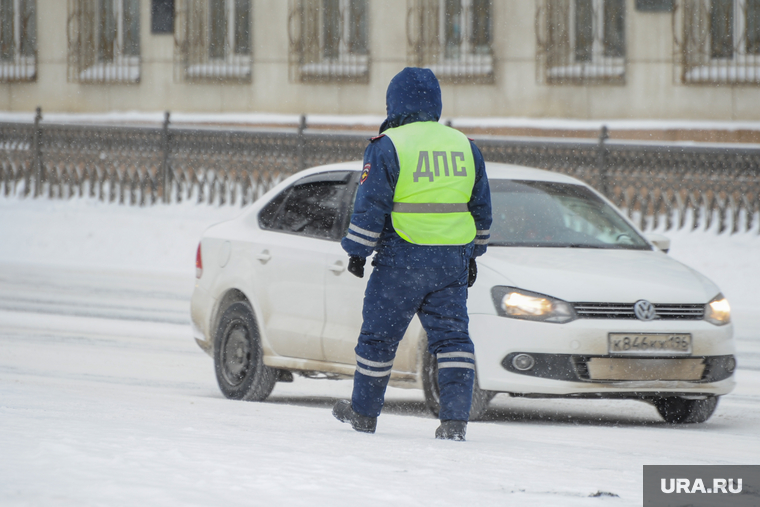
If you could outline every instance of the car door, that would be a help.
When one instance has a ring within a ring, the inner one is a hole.
[[[364,278],[358,278],[346,271],[348,256],[338,243],[329,246],[326,255],[328,270],[325,281],[325,324],[322,338],[322,342],[325,359],[330,362],[353,365],[356,361],[354,349],[356,345],[363,321],[362,314],[364,295],[368,279],[372,272],[371,258],[366,262]],[[393,370],[401,372],[415,372],[417,363],[417,350],[420,327],[417,317],[415,317],[398,349]],[[345,236],[350,220],[358,181],[358,173],[352,180],[347,198],[348,202],[342,222],[341,238]]]
[[[268,340],[275,352],[281,356],[318,360],[324,359],[321,340],[325,317],[324,283],[327,270],[327,253],[333,251],[338,242],[342,226],[340,221],[344,214],[345,197],[351,172],[337,171],[304,177],[279,195],[263,208],[258,217],[261,233],[253,251],[258,293]]]
[[[322,345],[325,359],[331,362],[345,364],[355,364],[354,350],[362,324],[362,312],[364,293],[372,268],[369,261],[365,266],[364,278],[359,278],[347,272],[348,256],[338,242],[326,254],[328,270],[325,282],[325,325],[322,337]],[[350,184],[344,214],[342,221],[341,238],[344,236],[350,222],[358,181],[355,175]]]

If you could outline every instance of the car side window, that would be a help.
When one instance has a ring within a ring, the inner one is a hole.
[[[343,218],[345,213],[346,199],[351,173],[345,171],[321,174],[305,177],[283,192],[261,210],[259,217],[260,226],[264,229],[334,240],[339,239],[340,230],[343,226]]]
[[[358,186],[358,181],[359,177],[358,174],[349,182],[345,198],[346,202],[345,211],[342,223],[340,238],[345,237],[348,232],[348,228],[350,224],[350,220],[353,213]]]
[[[258,218],[260,227],[263,229],[272,229],[277,213],[281,207],[285,199],[293,188],[291,186],[279,194],[260,211]]]

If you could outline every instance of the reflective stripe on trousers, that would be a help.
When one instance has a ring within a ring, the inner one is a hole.
[[[391,375],[393,361],[382,362],[365,359],[357,354],[356,357],[357,365],[356,370],[364,375],[372,377],[383,377]]]
[[[474,370],[475,368],[475,357],[473,353],[456,351],[454,352],[437,353],[437,365],[439,369],[446,368],[462,368]]]

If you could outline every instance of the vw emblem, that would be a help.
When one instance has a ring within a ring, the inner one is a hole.
[[[641,320],[648,321],[652,320],[656,318],[656,313],[654,305],[648,301],[644,300],[640,300],[634,304],[634,312],[636,317]]]

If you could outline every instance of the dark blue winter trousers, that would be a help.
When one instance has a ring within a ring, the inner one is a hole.
[[[468,333],[468,318],[466,306],[467,290],[467,267],[406,268],[382,266],[375,267],[370,277],[364,299],[362,328],[356,349],[357,368],[354,378],[352,406],[357,413],[376,418],[381,412],[394,358],[399,344],[413,316],[417,314],[427,334],[429,352],[437,358],[441,408],[439,416],[440,420],[468,420],[475,374],[474,363],[474,348]]]

